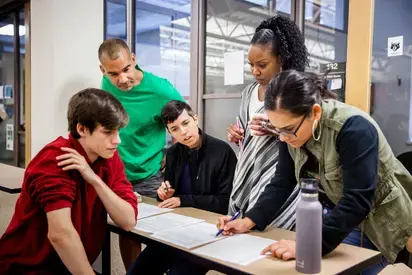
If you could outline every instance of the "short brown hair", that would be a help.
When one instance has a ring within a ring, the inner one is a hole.
[[[82,90],[73,96],[72,96],[69,102],[67,115],[68,123],[68,129],[73,137],[77,139],[81,137],[77,131],[77,124],[79,123],[84,126],[92,133],[99,124],[107,130],[117,130],[126,126],[129,120],[127,113],[119,101],[111,94],[99,89],[91,88]]]
[[[126,50],[130,55],[130,50],[126,42],[121,39],[117,38],[111,38],[106,40],[100,45],[100,46],[98,50],[98,55],[100,62],[103,55],[107,56],[110,60],[115,60],[119,58],[119,54],[121,50],[122,49]]]

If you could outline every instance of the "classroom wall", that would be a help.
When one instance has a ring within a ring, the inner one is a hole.
[[[101,75],[97,53],[98,47],[102,43],[104,35],[104,12],[102,0],[73,0],[69,1],[47,0],[31,1],[31,143],[31,158],[35,156],[42,147],[60,135],[67,136],[67,120],[66,115],[68,102],[71,96],[82,89],[90,87],[100,87]],[[99,260],[94,266],[97,271],[101,271]],[[120,260],[118,255],[116,261]]]
[[[98,65],[97,49],[103,40],[104,21],[103,0],[74,0],[68,1],[46,0],[31,1],[31,124],[32,158],[46,144],[58,136],[67,134],[67,127],[66,114],[68,101],[72,95],[83,88],[92,87],[99,87],[101,75]]]

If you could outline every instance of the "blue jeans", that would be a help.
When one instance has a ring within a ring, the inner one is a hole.
[[[381,255],[381,260],[378,264],[371,266],[368,268],[362,271],[361,275],[375,275],[379,273],[382,269],[386,267],[389,263],[385,257]],[[343,241],[343,243],[356,246],[361,247],[361,231],[359,228],[355,228]],[[363,234],[362,245],[363,248],[379,251],[376,247],[365,234]],[[332,210],[324,206],[324,215],[326,215]]]
[[[381,260],[378,264],[371,266],[368,268],[362,271],[362,275],[375,275],[379,273],[384,268],[388,265],[388,263],[387,259],[383,256],[381,256]],[[351,232],[343,241],[343,243],[360,247],[361,236],[361,232],[359,228],[357,228]],[[363,240],[362,247],[365,248],[378,251],[378,250],[375,245],[371,242],[365,234],[363,234]]]

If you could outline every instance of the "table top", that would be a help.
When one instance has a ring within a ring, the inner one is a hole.
[[[25,170],[24,168],[21,168],[13,166],[2,164],[0,162],[0,191],[3,191],[9,193],[17,193],[21,192],[21,189],[23,181]]]
[[[377,262],[380,257],[380,252],[366,249],[345,244],[341,244],[333,252],[322,258],[322,270],[320,274],[331,274],[346,273],[353,274],[359,272],[363,268],[371,265]],[[250,265],[244,266],[199,255],[198,256],[229,267],[235,269],[248,273],[255,274],[268,274],[273,275],[275,270],[277,274],[300,274],[295,269],[295,261],[282,261],[269,256],[251,263]],[[174,213],[192,217],[202,219],[209,223],[216,224],[218,218],[222,215],[202,210],[193,208],[177,208],[168,213]],[[273,228],[269,228],[262,232],[254,231],[249,234],[275,240],[286,239],[295,239],[295,232]],[[191,249],[186,249],[182,247],[153,238],[150,233],[139,231],[135,229],[132,232],[141,236],[157,241],[190,253]],[[143,203],[157,205],[158,203],[155,199],[143,197]],[[115,225],[109,218],[109,225]],[[349,269],[357,267],[356,272]]]

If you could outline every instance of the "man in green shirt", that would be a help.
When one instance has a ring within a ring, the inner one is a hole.
[[[124,41],[115,37],[104,41],[99,48],[100,68],[103,74],[102,89],[114,95],[122,104],[130,118],[129,124],[120,131],[121,143],[117,149],[124,164],[127,178],[132,184],[135,191],[142,195],[156,198],[158,188],[163,180],[161,169],[164,154],[163,150],[166,144],[166,132],[160,116],[163,106],[170,100],[183,100],[182,97],[169,81],[142,70],[136,63],[136,58]],[[140,245],[120,237],[119,242],[123,261],[127,269],[132,262],[140,252]]]

